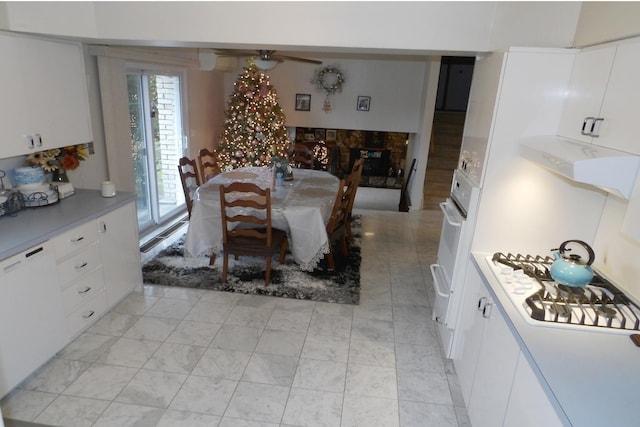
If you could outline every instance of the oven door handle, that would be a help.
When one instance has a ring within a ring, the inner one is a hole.
[[[449,294],[442,292],[439,285],[437,277],[436,269],[441,267],[440,266],[439,264],[431,264],[429,268],[430,268],[433,279],[434,287],[436,291],[437,294],[441,297],[445,298],[449,298]]]
[[[440,203],[439,204],[440,208],[449,224],[455,227],[459,227],[461,226],[461,222],[460,221],[456,221],[450,216],[448,211],[446,208],[447,203],[446,202],[442,202]]]

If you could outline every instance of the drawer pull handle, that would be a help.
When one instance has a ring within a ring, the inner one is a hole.
[[[81,270],[85,268],[88,264],[87,262],[83,262],[82,264],[75,266],[76,271],[77,270]]]
[[[96,312],[92,310],[87,313],[88,314],[83,315],[83,318],[88,318],[92,317],[95,313]]]
[[[486,304],[486,297],[481,297],[478,302],[477,307],[478,310],[481,311],[483,310]]]
[[[88,292],[93,288],[87,286],[81,290],[78,291],[79,294],[84,294]]]
[[[83,238],[85,237],[82,236],[78,237],[71,239],[71,243],[76,243],[80,242],[85,239]]]
[[[37,139],[37,147],[41,147],[43,146],[43,142],[42,138],[40,134],[36,134],[35,136]]]
[[[483,309],[482,312],[482,316],[485,318],[490,319],[491,317],[491,313],[493,305],[492,303],[487,303]]]

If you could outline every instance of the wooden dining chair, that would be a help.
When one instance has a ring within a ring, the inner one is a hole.
[[[351,174],[349,176],[345,181],[346,187],[345,192],[349,198],[349,202],[346,221],[346,231],[348,240],[353,243],[354,241],[352,230],[352,212],[358,187],[359,186],[362,174],[364,162],[364,158],[360,158],[354,163]]]
[[[350,188],[350,184],[346,182],[349,178],[346,180],[341,180],[331,213],[326,228],[327,236],[329,241],[328,266],[331,270],[335,270],[334,247],[336,243],[340,244],[342,254],[348,257],[347,236],[346,223],[348,214],[349,198],[349,194],[344,190]]]
[[[188,212],[189,219],[191,217],[192,205],[192,196],[194,191],[201,185],[200,176],[197,168],[196,161],[187,157],[181,157],[179,161],[178,167]]]
[[[236,182],[224,186],[220,186],[220,199],[223,237],[223,261],[222,282],[226,283],[228,268],[228,256],[233,254],[236,259],[240,256],[264,256],[266,260],[265,286],[270,285],[272,256],[279,252],[279,262],[283,264],[288,246],[287,232],[272,227],[271,218],[271,200],[270,189],[262,189],[254,183]],[[231,223],[235,223],[235,227],[230,228]]]
[[[298,168],[312,169],[314,166],[314,155],[312,150],[308,148],[305,144],[299,143],[295,143],[292,150],[292,154],[291,159],[295,166]]]
[[[198,160],[198,165],[200,173],[201,182],[205,183],[211,178],[222,172],[217,161],[216,154],[212,151],[211,151],[206,148],[204,148],[199,151]]]

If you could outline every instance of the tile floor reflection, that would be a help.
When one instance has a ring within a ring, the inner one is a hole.
[[[362,275],[361,304],[356,306],[147,285],[142,293],[131,294],[2,401],[4,417],[47,425],[72,426],[248,426],[325,426],[440,427],[469,425],[452,364],[441,356],[441,349],[431,318],[432,287],[429,265],[435,261],[442,217],[439,211],[422,211],[409,213],[360,211],[363,215]]]

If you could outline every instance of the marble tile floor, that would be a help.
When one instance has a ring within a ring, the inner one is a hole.
[[[426,427],[470,426],[452,363],[441,356],[441,349],[430,315],[432,292],[429,264],[435,261],[442,217],[439,210],[405,213],[362,210],[363,244],[361,303],[357,306],[179,288],[169,288],[145,285],[143,291],[131,294],[1,401],[4,417],[38,424],[64,426],[162,426],[281,427],[306,426]]]

